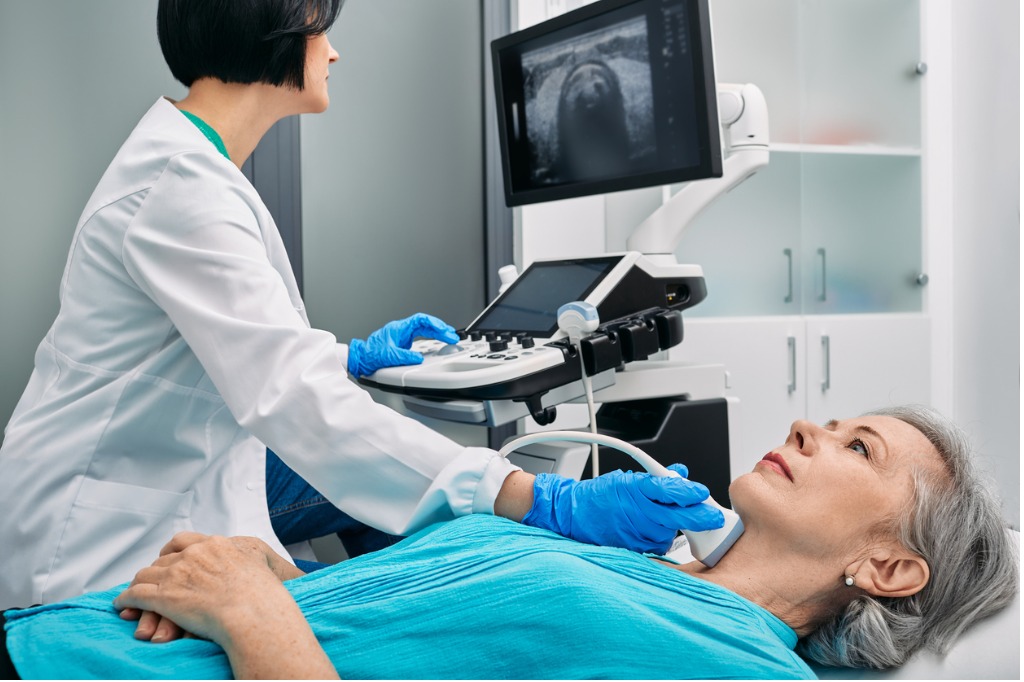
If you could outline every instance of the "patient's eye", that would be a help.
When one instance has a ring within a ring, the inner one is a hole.
[[[848,447],[852,450],[866,457],[870,457],[870,451],[866,444],[860,439],[855,439],[850,443]]]

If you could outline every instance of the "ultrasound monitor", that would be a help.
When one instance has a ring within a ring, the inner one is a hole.
[[[711,44],[708,0],[599,0],[574,11],[493,41],[492,52],[506,201],[510,206],[722,176],[722,160]]]

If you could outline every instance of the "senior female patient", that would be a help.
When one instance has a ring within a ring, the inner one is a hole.
[[[898,408],[819,426],[801,420],[793,424],[786,441],[730,486],[731,500],[747,527],[744,535],[714,569],[695,563],[679,565],[654,556],[583,544],[492,516],[470,516],[427,529],[392,548],[290,581],[296,570],[254,539],[180,535],[128,587],[8,615],[10,655],[22,676],[174,677],[277,677],[494,678],[679,677],[797,678],[814,676],[796,651],[821,664],[882,668],[899,665],[921,646],[942,651],[972,622],[1001,608],[1015,595],[1017,563],[995,500],[973,471],[964,439],[952,425],[925,408]],[[117,610],[149,609],[164,614],[202,638],[156,645],[131,638],[133,624],[117,617]]]

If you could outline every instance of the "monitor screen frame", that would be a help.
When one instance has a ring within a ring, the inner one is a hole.
[[[510,148],[510,140],[514,135],[514,127],[518,122],[512,120],[511,105],[504,89],[503,71],[521,70],[517,47],[632,5],[644,6],[661,4],[664,0],[598,0],[593,3],[533,26],[492,41],[491,52],[497,108],[498,130],[506,204],[510,207],[534,203],[718,177],[722,176],[722,155],[710,20],[709,0],[678,0],[687,6],[693,58],[699,147],[699,161],[696,165],[644,172],[610,178],[571,181],[548,186],[514,187],[511,156],[517,152]]]

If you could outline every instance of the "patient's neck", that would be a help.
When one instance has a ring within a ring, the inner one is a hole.
[[[696,561],[676,567],[681,571],[724,587],[761,606],[781,619],[800,636],[808,635],[836,606],[836,600],[840,598],[841,572],[837,575],[824,559],[788,555],[771,544],[749,534],[742,536],[714,568],[709,568]]]

